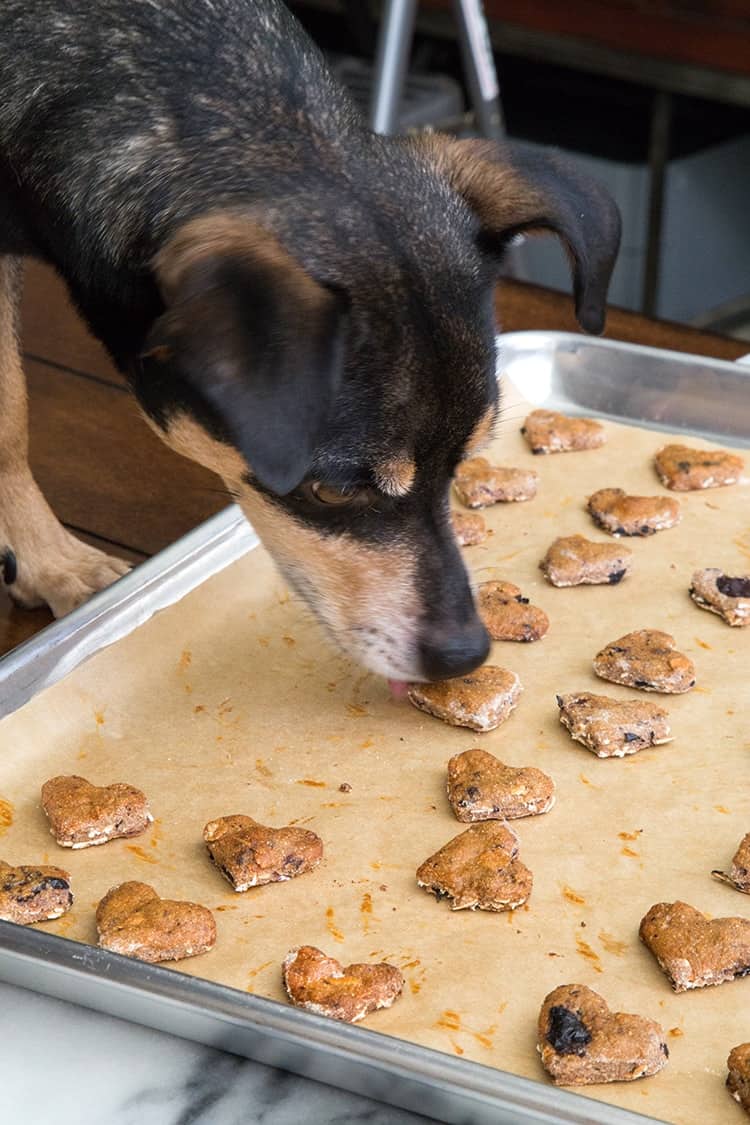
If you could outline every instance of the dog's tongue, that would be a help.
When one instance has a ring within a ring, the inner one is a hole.
[[[389,688],[393,697],[397,699],[400,699],[406,696],[408,689],[408,682],[389,679],[388,682]]]

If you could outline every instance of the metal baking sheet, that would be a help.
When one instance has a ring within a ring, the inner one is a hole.
[[[676,431],[737,446],[750,447],[750,369],[737,363],[580,336],[572,333],[518,332],[499,336],[499,371],[535,406],[610,419],[656,430]]]
[[[230,1050],[447,1121],[633,1123],[652,1119],[368,1030],[342,1026],[270,1001],[176,972],[142,964],[50,934],[0,923],[0,978],[182,1036]],[[750,374],[729,364],[554,333],[518,333],[500,337],[500,366],[505,377],[532,403],[694,434],[737,445],[750,445]],[[77,611],[0,661],[0,715],[9,714],[103,647],[120,638],[258,543],[235,509],[228,509]]]

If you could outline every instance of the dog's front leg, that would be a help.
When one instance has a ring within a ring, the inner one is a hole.
[[[46,604],[58,618],[84,601],[94,592],[107,586],[129,569],[127,564],[81,542],[62,527],[42,495],[28,465],[27,407],[26,388],[19,349],[18,310],[22,274],[20,260],[0,254],[0,566],[6,586],[13,600],[26,608]]]

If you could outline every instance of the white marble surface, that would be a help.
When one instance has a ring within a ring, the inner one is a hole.
[[[318,1125],[423,1125],[430,1120],[218,1051],[0,983],[0,1008],[3,1032],[0,1050],[0,1122],[7,1125],[81,1125],[84,1121],[103,1125]]]

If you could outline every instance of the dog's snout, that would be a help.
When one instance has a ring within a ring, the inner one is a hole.
[[[425,676],[431,680],[447,679],[469,673],[485,662],[489,653],[490,641],[486,629],[477,617],[473,622],[465,625],[459,630],[449,631],[444,628],[436,629],[423,639],[420,645],[420,653]]]

